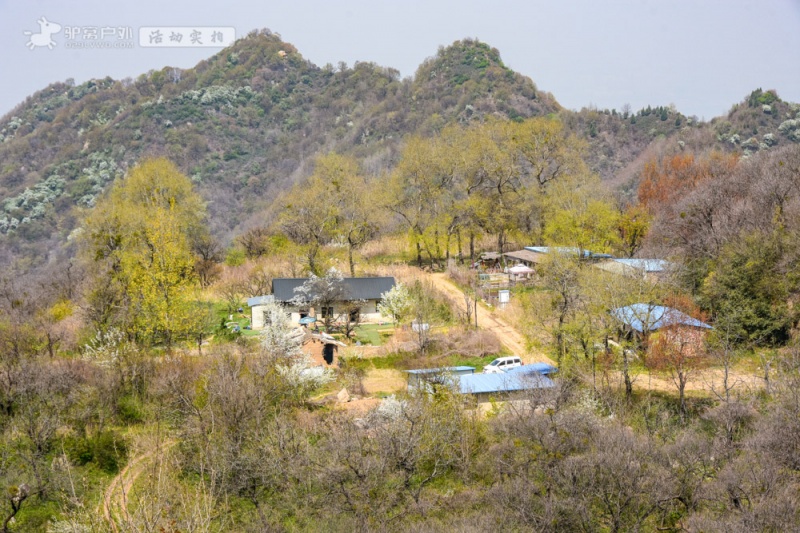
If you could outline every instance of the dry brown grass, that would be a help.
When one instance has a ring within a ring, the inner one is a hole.
[[[403,253],[407,251],[409,247],[408,239],[403,236],[383,236],[378,239],[370,241],[363,246],[360,251],[360,255],[367,260],[378,258],[395,256],[399,253]]]
[[[475,357],[483,357],[500,353],[502,348],[500,340],[493,332],[485,330],[466,329],[459,329],[453,328],[446,333],[434,338],[434,346],[436,350],[441,358],[457,355],[470,358]]]

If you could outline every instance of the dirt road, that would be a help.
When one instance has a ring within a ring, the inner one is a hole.
[[[514,354],[520,356],[524,363],[544,362],[550,364],[555,365],[554,361],[542,353],[529,349],[528,344],[523,336],[503,319],[499,311],[491,311],[479,305],[477,310],[478,318],[478,327],[495,333],[503,345]],[[430,274],[430,278],[436,288],[448,297],[456,301],[463,301],[463,294],[447,277],[445,273]]]
[[[478,326],[496,334],[501,342],[513,353],[520,356],[524,363],[543,362],[555,365],[554,361],[542,353],[530,349],[524,337],[504,320],[500,311],[490,311],[478,305]],[[719,367],[695,371],[687,384],[686,391],[710,394],[723,389],[723,372]],[[677,388],[675,383],[669,376],[652,374],[648,372],[632,376],[634,388],[657,391],[676,392]],[[731,370],[728,383],[735,384],[736,391],[740,392],[756,390],[763,387],[763,380],[753,375]],[[437,289],[455,301],[461,301],[464,297],[459,288],[452,283],[445,273],[426,274]],[[621,374],[615,372],[611,380],[622,382]]]
[[[166,452],[175,445],[176,441],[166,441],[155,449],[133,458],[126,466],[111,482],[103,494],[102,507],[103,516],[113,532],[117,533],[119,529],[114,515],[128,522],[130,518],[127,507],[128,498],[131,489],[136,480],[148,465],[151,460],[156,458],[157,454]]]

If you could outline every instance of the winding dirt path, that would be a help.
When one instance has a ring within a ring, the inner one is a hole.
[[[120,532],[114,515],[116,515],[126,521],[130,520],[127,506],[129,494],[134,483],[149,464],[150,460],[154,458],[160,453],[164,453],[176,444],[176,441],[168,440],[156,446],[156,448],[133,458],[113,479],[103,494],[102,507],[103,517],[114,533]]]

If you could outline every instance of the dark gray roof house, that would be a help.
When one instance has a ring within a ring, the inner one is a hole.
[[[344,278],[344,283],[347,288],[347,299],[351,301],[354,300],[380,300],[382,294],[387,292],[395,286],[395,278],[391,277],[364,277],[362,278]],[[286,303],[292,300],[296,294],[295,289],[303,285],[309,278],[277,278],[272,280],[272,294],[277,302]]]

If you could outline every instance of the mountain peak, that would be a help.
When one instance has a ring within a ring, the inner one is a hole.
[[[513,72],[504,65],[497,49],[476,39],[468,39],[459,40],[446,47],[440,47],[436,56],[427,60],[419,67],[416,77],[420,79],[431,77],[444,76],[447,81],[459,86],[470,79],[475,80],[490,74],[497,76],[513,75]]]
[[[461,115],[458,120],[468,120],[472,114],[501,114],[513,119],[551,114],[559,111],[561,107],[551,94],[539,90],[531,79],[515,72],[504,64],[497,49],[476,39],[457,40],[447,47],[440,47],[436,55],[424,61],[415,74],[414,83],[414,93],[419,98],[439,99],[443,95],[452,100]]]

